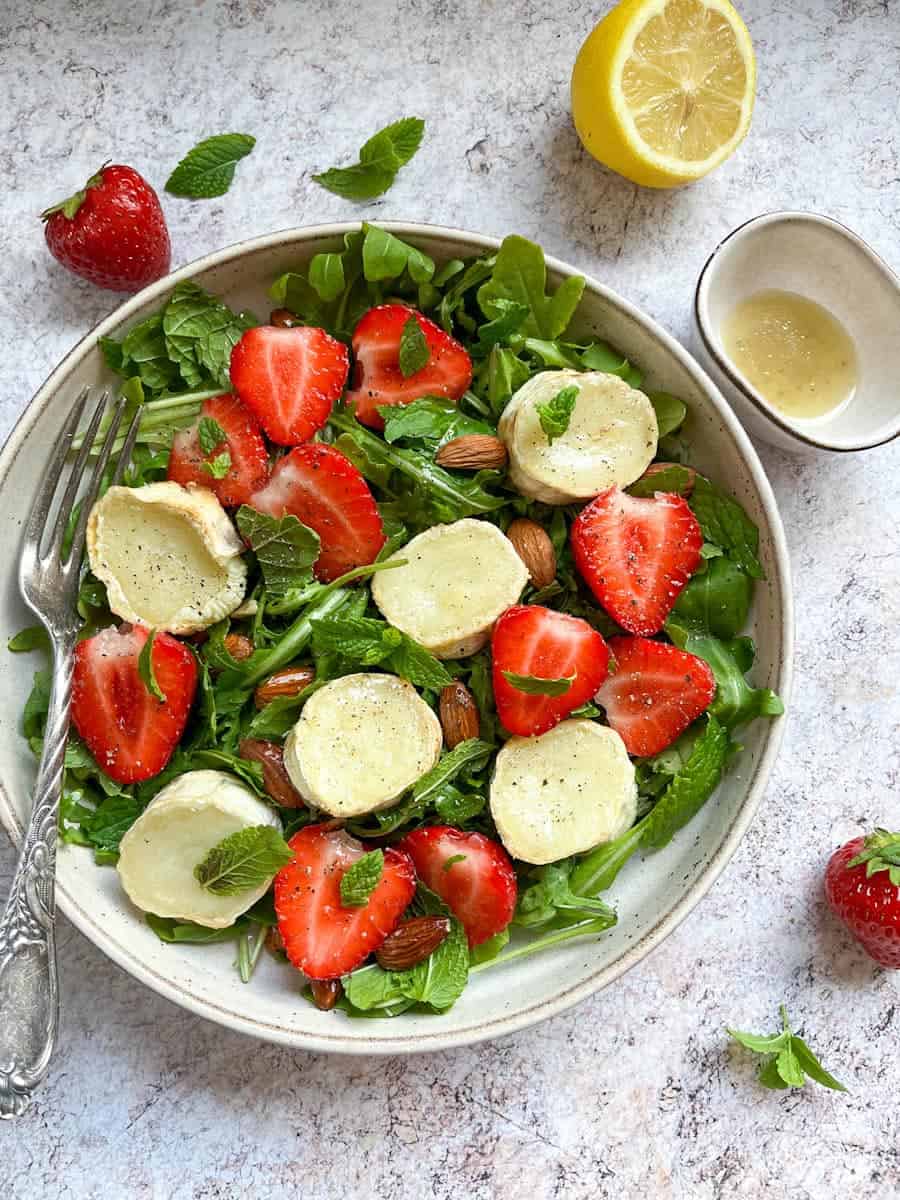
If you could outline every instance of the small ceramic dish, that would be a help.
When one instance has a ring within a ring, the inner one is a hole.
[[[900,435],[900,280],[881,258],[851,230],[830,218],[806,212],[779,212],[762,215],[737,228],[721,242],[705,264],[696,289],[694,311],[695,352],[749,431],[764,440],[789,451],[857,451],[883,444]],[[776,410],[741,374],[723,347],[722,326],[738,304],[753,294],[770,288],[797,293],[823,306],[843,325],[855,343],[858,362],[857,386],[849,402],[830,413],[811,419],[791,418]]]

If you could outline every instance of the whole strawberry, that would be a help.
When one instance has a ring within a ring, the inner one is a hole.
[[[155,191],[132,167],[107,164],[88,180],[84,189],[42,213],[47,244],[52,254],[63,266],[103,288],[125,292],[135,292],[168,272],[170,263],[170,240],[162,209]]]
[[[883,966],[900,970],[900,835],[877,828],[873,834],[852,840],[834,853],[827,866],[825,877],[825,892],[830,907],[874,960]]]

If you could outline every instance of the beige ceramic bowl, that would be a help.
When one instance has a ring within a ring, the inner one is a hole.
[[[741,738],[747,747],[710,804],[663,852],[627,865],[611,894],[620,915],[618,926],[602,938],[574,943],[475,976],[454,1009],[442,1016],[405,1014],[393,1020],[350,1020],[340,1013],[321,1013],[301,998],[297,973],[264,955],[251,985],[242,984],[233,968],[233,945],[175,947],[160,943],[122,893],[115,870],[95,866],[87,850],[62,846],[58,866],[58,897],[60,909],[113,960],[160,994],[207,1018],[251,1035],[307,1049],[371,1055],[436,1050],[507,1034],[558,1013],[609,984],[649,953],[693,908],[719,875],[743,836],[761,798],[781,740],[782,721],[754,723]],[[600,284],[589,280],[580,313],[582,330],[607,339],[645,370],[650,385],[680,394],[691,407],[690,435],[698,464],[735,493],[759,525],[767,581],[758,588],[752,626],[760,650],[754,678],[788,696],[791,671],[792,617],[789,572],[783,531],[771,491],[752,446],[713,385],[687,353],[652,320]],[[123,304],[70,352],[33,399],[0,456],[0,553],[8,566],[16,560],[22,528],[52,441],[80,386],[112,383],[96,344],[101,335],[117,335],[158,308],[177,281],[192,279],[233,305],[264,315],[268,310],[267,287],[275,275],[337,245],[350,224],[297,229],[249,241],[203,258],[162,280]],[[0,819],[16,843],[21,840],[35,764],[19,733],[20,714],[35,664],[32,656],[6,656],[0,714]],[[456,230],[389,222],[386,227],[441,260],[494,250],[496,241]],[[0,644],[30,619],[16,592],[16,571],[7,569],[0,608]],[[553,284],[576,270],[552,258],[547,264]]]

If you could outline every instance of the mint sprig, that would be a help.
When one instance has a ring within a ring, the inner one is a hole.
[[[227,434],[221,425],[213,418],[204,415],[198,423],[198,439],[201,450],[204,455],[211,455],[222,443],[227,441]]]
[[[251,152],[255,145],[255,138],[250,135],[239,133],[227,133],[213,136],[203,140],[190,150],[171,173],[165,185],[166,191],[177,197],[195,199],[217,197],[227,192],[233,180],[237,163]]]
[[[272,878],[278,870],[292,860],[294,854],[276,829],[268,824],[244,828],[226,837],[213,847],[194,869],[194,875],[200,886],[217,895],[232,895],[257,887]]]
[[[415,315],[411,315],[405,323],[401,333],[399,352],[399,367],[405,379],[423,369],[428,364],[430,357],[430,351],[423,331]]]
[[[361,907],[366,904],[382,878],[384,865],[384,853],[380,848],[365,853],[349,867],[340,880],[340,888],[341,902],[344,907]]]
[[[804,1086],[807,1077],[827,1088],[843,1092],[849,1090],[824,1068],[803,1039],[792,1033],[785,1006],[781,1004],[782,1030],[777,1034],[762,1036],[727,1028],[729,1035],[740,1044],[753,1052],[765,1056],[758,1069],[758,1077],[763,1086],[773,1089],[797,1088]]]
[[[357,201],[373,199],[387,191],[393,183],[399,169],[410,161],[419,148],[426,124],[419,118],[409,117],[398,120],[372,136],[360,149],[358,162],[348,167],[330,169],[312,176],[314,181],[331,192],[346,199]]]
[[[231,469],[232,464],[231,455],[227,449],[214,457],[200,464],[202,470],[209,474],[214,479],[220,480],[226,477]]]
[[[536,409],[542,429],[551,446],[554,440],[562,436],[568,429],[578,396],[579,390],[578,386],[571,385],[562,389],[548,401],[536,404]]]

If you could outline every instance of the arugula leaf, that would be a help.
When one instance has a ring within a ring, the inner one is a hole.
[[[547,295],[546,267],[542,248],[520,236],[512,235],[505,238],[498,252],[490,279],[478,289],[478,303],[488,318],[495,319],[503,313],[496,303],[500,300],[511,301],[527,307],[530,314],[521,325],[526,333],[540,338],[555,339],[564,333],[580,301],[585,285],[584,278],[573,276],[563,281],[553,295]]]
[[[553,697],[561,696],[567,693],[575,679],[574,675],[568,677],[551,679],[528,675],[521,675],[505,669],[502,673],[508,683],[517,690],[529,695],[543,695]]]
[[[227,836],[211,849],[194,869],[194,876],[200,885],[216,895],[232,895],[257,887],[272,877],[283,866],[292,861],[293,853],[282,837],[280,831],[269,825],[246,827]]]
[[[397,279],[406,270],[413,281],[420,284],[429,282],[434,275],[435,267],[433,260],[421,251],[377,226],[364,222],[363,227],[362,262],[364,278],[369,282],[379,282]]]
[[[360,149],[358,163],[346,168],[332,168],[313,176],[313,180],[328,190],[344,198],[359,201],[373,199],[388,190],[401,167],[410,161],[419,148],[424,133],[425,123],[420,118],[409,117],[396,121],[371,137]]]
[[[420,441],[431,447],[437,448],[447,441],[469,434],[496,434],[496,427],[488,422],[470,417],[450,401],[436,397],[423,397],[407,405],[380,406],[379,413],[385,421],[384,440],[391,445],[399,441]]]
[[[685,495],[691,490],[694,480],[694,472],[686,466],[679,464],[666,464],[664,469],[653,474],[644,475],[625,489],[631,495],[639,497],[652,497],[657,492],[671,493]]]
[[[415,315],[411,315],[402,327],[399,351],[399,365],[402,375],[407,378],[424,368],[430,360],[430,351],[422,329]]]
[[[687,406],[683,401],[669,393],[661,391],[653,391],[646,393],[654,409],[657,420],[659,439],[679,431],[687,416]]]
[[[83,817],[81,821],[81,828],[87,840],[95,849],[95,856],[99,862],[111,862],[117,858],[121,838],[133,824],[142,811],[142,806],[132,794],[123,792],[105,798],[90,815]]]
[[[308,270],[308,282],[315,290],[322,301],[329,302],[334,300],[343,293],[346,285],[342,253],[324,252],[314,256],[310,262]]]
[[[211,455],[219,445],[227,441],[227,434],[220,424],[213,418],[204,415],[198,423],[198,439],[203,455]]]
[[[233,941],[250,926],[251,922],[244,917],[239,917],[235,923],[225,928],[210,928],[192,922],[170,917],[161,917],[151,913],[145,913],[145,919],[147,924],[161,941],[169,943],[189,943],[200,944]]]
[[[865,864],[867,878],[881,871],[887,871],[891,883],[900,888],[900,834],[891,832],[882,828],[878,828],[865,838],[864,849],[849,861],[847,867],[853,867]]]
[[[509,942],[510,938],[508,927],[486,941],[470,949],[469,957],[470,961],[470,967],[489,962],[497,957]]]
[[[203,462],[200,465],[202,470],[206,472],[213,478],[218,480],[226,477],[231,469],[232,463],[230,452],[226,450],[213,458]]]
[[[509,300],[497,299],[492,302],[492,307],[497,314],[495,318],[479,327],[477,340],[470,348],[470,353],[473,359],[484,358],[493,347],[505,341],[517,332],[529,314],[527,305]]]
[[[511,349],[499,347],[494,347],[487,360],[487,370],[484,382],[485,397],[493,414],[499,417],[512,395],[530,378],[531,370]]]
[[[574,859],[567,859],[538,868],[532,875],[535,881],[519,893],[514,923],[526,927],[546,926],[556,919],[560,910],[607,921],[606,927],[612,927],[617,921],[616,912],[604,902],[592,896],[578,894],[572,890],[570,879],[577,864]]]
[[[250,153],[255,145],[255,137],[237,132],[212,136],[200,142],[180,161],[167,180],[164,188],[172,195],[192,199],[217,197],[227,192],[233,180],[236,164]]]
[[[826,1070],[822,1066],[803,1039],[792,1033],[785,1006],[781,1005],[782,1030],[777,1034],[762,1036],[727,1028],[729,1035],[741,1045],[755,1053],[766,1056],[758,1069],[758,1079],[767,1088],[803,1087],[807,1077],[830,1089],[844,1092],[848,1089]]]
[[[695,575],[679,595],[674,608],[675,618],[723,639],[735,638],[746,623],[753,595],[754,581],[732,559],[725,557],[711,557],[704,573]]]
[[[736,562],[747,575],[754,579],[765,579],[764,572],[757,556],[759,537],[758,529],[738,502],[720,490],[703,476],[697,475],[690,504],[700,524],[705,540],[723,548],[728,556]]]
[[[160,312],[152,315],[131,328],[120,343],[107,337],[99,340],[106,362],[119,374],[127,377],[136,376],[150,392],[165,390],[174,384],[179,375],[177,363],[170,359],[167,348],[163,328],[163,314]]]
[[[292,589],[308,584],[312,578],[311,566],[319,556],[320,546],[319,536],[290,513],[278,519],[260,512],[247,505],[242,505],[237,511],[236,522],[241,535],[254,551],[263,573],[267,589],[276,596],[282,596]]]
[[[464,792],[451,784],[446,784],[438,792],[433,795],[431,801],[438,816],[444,823],[458,827],[478,816],[484,811],[487,802],[486,795],[473,792]]]
[[[151,629],[139,655],[138,662],[138,670],[139,676],[148,692],[157,700],[163,703],[166,701],[166,696],[159,685],[155,676],[152,659],[153,648],[156,637],[156,630]]]
[[[366,904],[382,878],[384,863],[384,852],[379,848],[364,854],[349,867],[340,880],[341,904],[345,907],[362,907]]]
[[[551,445],[555,439],[560,437],[567,431],[579,394],[579,387],[571,385],[562,389],[550,400],[536,405],[541,427]]]
[[[724,641],[707,633],[673,612],[666,622],[665,631],[677,646],[705,660],[713,670],[717,684],[716,695],[708,711],[730,730],[759,716],[775,717],[784,714],[784,704],[770,688],[752,688],[744,677],[755,657],[755,648],[752,639],[744,637]]]

